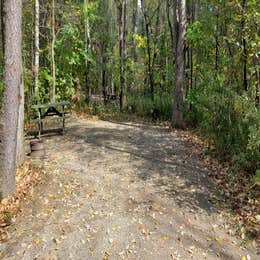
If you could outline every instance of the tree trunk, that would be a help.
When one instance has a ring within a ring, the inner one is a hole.
[[[1,35],[0,37],[1,41],[0,43],[1,45],[1,53],[2,57],[4,56],[3,49],[3,41],[4,37],[3,24],[3,0],[0,0],[0,16],[1,18],[0,23],[1,33],[0,31]]]
[[[125,93],[127,89],[126,84],[126,71],[127,53],[127,44],[126,40],[127,36],[127,0],[124,0],[123,3],[123,80],[123,86],[122,91],[123,89],[122,100],[122,108],[124,107],[125,103]]]
[[[87,6],[89,2],[88,0],[84,0],[84,7],[85,19],[84,23],[85,35],[85,50],[87,54],[91,48],[90,30],[90,26],[89,21],[87,10]],[[91,94],[91,86],[89,83],[89,78],[90,64],[86,58],[85,60],[85,69],[86,67],[85,75],[86,93],[88,95],[88,99],[90,100]]]
[[[21,50],[22,42],[22,0],[6,0],[3,5],[4,17],[3,16],[4,24],[4,76],[3,74],[4,90],[3,108],[2,117],[2,131],[0,131],[0,143],[1,147],[0,154],[0,188],[1,196],[5,197],[15,192],[16,155],[17,141],[17,133],[19,110],[19,102],[21,105],[21,91],[23,82],[22,77],[22,48]]]
[[[154,98],[154,89],[153,76],[151,67],[152,65],[151,49],[151,45],[150,32],[149,23],[147,15],[144,4],[143,0],[141,0],[141,4],[144,17],[145,29],[146,36],[147,42],[147,46],[148,64],[148,68],[147,68],[149,84],[150,88],[150,93],[151,99],[153,102]]]
[[[55,30],[55,0],[52,0],[52,37],[51,50],[51,54],[52,72],[52,87],[51,98],[51,102],[55,102],[56,98],[56,76],[55,59],[55,43],[56,39]]]
[[[186,20],[186,5],[185,0],[177,0],[176,3],[175,13],[175,17],[176,25],[175,23],[176,47],[175,45],[176,53],[176,59],[175,66],[176,76],[176,80],[174,92],[174,104],[172,118],[172,126],[178,128],[183,128],[184,126],[183,118],[184,106],[184,79],[185,57],[184,53],[185,47]]]
[[[40,14],[39,5],[39,0],[35,0],[35,53],[34,68],[34,72],[35,90],[35,94],[38,102],[39,88],[39,12]]]
[[[167,0],[166,3],[166,11],[168,24],[170,32],[171,39],[171,43],[173,51],[174,54],[175,52],[175,41],[174,37],[175,37],[174,33],[174,29],[173,29],[171,17],[170,12],[170,4],[169,0]]]
[[[106,104],[107,98],[107,87],[106,74],[106,70],[105,66],[107,62],[106,56],[106,44],[104,41],[101,45],[100,56],[101,70],[100,74],[101,78],[102,94],[103,93],[104,104]]]
[[[24,141],[24,90],[23,77],[22,80],[19,91],[19,101],[18,120],[17,139],[16,158],[16,166],[20,166],[25,160]],[[21,62],[21,67],[22,65],[22,60]]]
[[[119,67],[120,73],[120,109],[122,112],[124,105],[124,87],[125,83],[124,70],[124,42],[123,44],[124,38],[123,17],[123,3],[119,0],[117,2],[118,20],[118,26],[119,44],[119,59],[120,59],[119,63],[120,69]]]
[[[248,61],[247,54],[247,50],[246,33],[246,0],[243,0],[242,3],[242,20],[241,24],[242,36],[243,56],[243,82],[244,90],[247,91],[248,89],[247,71],[247,65]]]
[[[135,61],[137,61],[137,46],[135,38],[134,40],[134,35],[137,34],[137,28],[138,30],[137,26],[138,12],[138,2],[137,0],[133,0],[133,6],[132,23],[132,31],[133,37],[132,42],[133,40],[132,45],[132,59]]]
[[[219,31],[219,11],[217,7],[216,13],[217,11],[216,16],[216,26],[215,41],[215,69],[216,73],[218,72],[219,64],[219,35],[218,37]]]

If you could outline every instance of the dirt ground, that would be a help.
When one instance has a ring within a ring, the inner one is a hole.
[[[210,181],[209,171],[192,152],[191,144],[182,139],[180,133],[163,127],[131,122],[120,122],[80,119],[73,119],[69,122],[65,136],[56,135],[43,138],[46,153],[44,157],[32,160],[46,169],[50,174],[48,184],[38,186],[23,206],[21,215],[9,229],[9,242],[0,246],[3,259],[105,259],[140,259],[144,260],[177,259],[259,259],[255,252],[240,247],[241,241],[234,236],[223,213],[212,201],[216,193]]]

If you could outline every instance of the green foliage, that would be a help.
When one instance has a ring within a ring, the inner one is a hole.
[[[205,33],[203,32],[202,23],[199,21],[197,21],[195,22],[187,28],[186,36],[187,42],[195,46],[201,46],[205,41]]]
[[[193,108],[187,115],[186,119],[191,125],[196,126],[211,140],[215,148],[216,155],[222,160],[229,160],[233,161],[233,169],[236,171],[245,168],[253,172],[259,167],[260,157],[260,111],[256,109],[254,102],[246,94],[242,95],[238,95],[235,91],[226,87],[217,85],[209,87],[205,86],[192,91],[187,99],[191,102]]]
[[[11,212],[7,211],[5,211],[4,214],[4,218],[7,220],[11,220],[13,216]]]
[[[163,96],[161,97],[158,95],[155,96],[155,100],[153,102],[149,96],[143,96],[145,95],[137,97],[135,96],[130,96],[127,101],[126,110],[126,112],[131,113],[133,113],[143,117],[151,117],[155,119],[166,120],[170,120],[172,111],[172,100],[170,96]]]
[[[255,175],[253,177],[253,183],[259,186],[260,186],[260,169],[257,169]]]
[[[38,102],[41,103],[45,103],[49,101],[50,99],[50,90],[52,83],[52,77],[49,68],[41,68],[41,70],[39,72],[39,94],[38,98],[34,97],[33,97],[35,100],[35,102],[37,98],[38,100]]]
[[[84,18],[87,19],[93,20],[93,21],[98,19],[100,17],[97,14],[97,12],[99,5],[98,1],[93,1],[89,2],[85,2],[87,3],[82,5],[83,9]]]
[[[140,48],[146,48],[147,46],[147,41],[146,37],[141,36],[137,34],[134,34],[133,37],[134,39],[137,43],[137,47]]]
[[[79,105],[76,109],[77,112],[84,112],[93,115],[112,114],[114,114],[118,112],[119,111],[117,102],[110,102],[106,104],[102,101],[90,102],[88,104],[84,103],[82,103],[80,107]]]
[[[74,92],[75,88],[75,79],[84,79],[85,67],[85,62],[86,60],[91,63],[94,64],[93,60],[90,53],[85,50],[85,43],[82,37],[81,31],[79,27],[74,24],[69,23],[62,28],[60,38],[56,42],[56,54],[59,66],[57,69],[57,99],[60,100],[69,99]],[[47,80],[51,80],[50,75],[46,74]]]

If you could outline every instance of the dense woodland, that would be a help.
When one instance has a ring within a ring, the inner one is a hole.
[[[209,145],[205,153],[216,157],[220,160],[230,162],[233,176],[239,172],[243,172],[249,181],[259,186],[260,172],[260,115],[259,111],[260,95],[260,33],[259,29],[260,13],[258,0],[186,0],[109,0],[105,1],[97,0],[47,0],[22,0],[22,45],[25,124],[30,121],[32,104],[68,100],[72,101],[76,111],[95,114],[123,112],[151,118],[155,120],[170,120],[174,127],[197,129],[208,140]],[[16,119],[9,125],[3,127],[3,137],[6,130],[15,137],[17,126],[21,130],[23,118],[22,103],[14,98],[19,96],[19,101],[23,99],[22,83],[21,79],[15,79],[11,82],[3,76],[5,58],[19,59],[19,32],[19,10],[21,1],[12,1],[2,0],[2,33],[0,61],[0,95],[3,112],[8,114],[9,119]],[[13,171],[14,159],[6,161],[11,155],[11,150],[19,147],[19,137],[18,144],[6,149],[0,167],[1,171]],[[17,21],[10,22],[8,13],[9,4],[18,7]],[[3,145],[14,141],[7,138],[2,141]],[[20,106],[19,121],[15,114]],[[5,90],[5,84],[15,84]],[[15,50],[17,50],[16,57],[11,57]],[[8,189],[14,185],[11,180]]]

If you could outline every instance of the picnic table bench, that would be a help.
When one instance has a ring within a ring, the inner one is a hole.
[[[33,104],[32,109],[36,110],[37,114],[37,118],[36,116],[32,121],[38,123],[38,135],[39,139],[41,138],[41,134],[43,131],[43,122],[46,122],[52,120],[58,120],[62,121],[62,133],[64,133],[65,127],[65,120],[70,117],[69,116],[68,112],[66,112],[66,108],[70,105],[70,101],[65,101],[63,102],[53,103],[34,105]],[[60,112],[59,110],[60,107]]]

